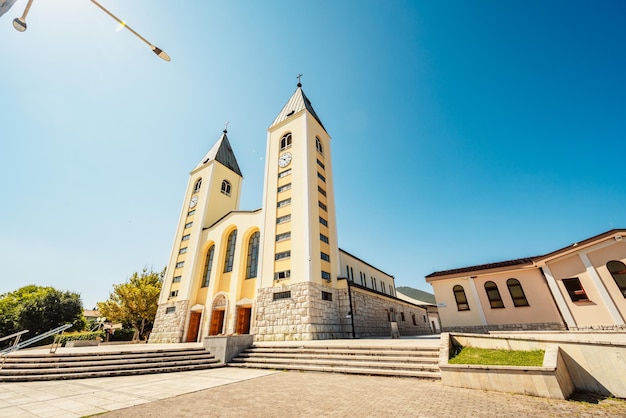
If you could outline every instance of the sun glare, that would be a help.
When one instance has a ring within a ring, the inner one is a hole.
[[[117,32],[121,31],[126,25],[126,22],[125,21],[121,21],[123,22],[119,24],[115,30]]]

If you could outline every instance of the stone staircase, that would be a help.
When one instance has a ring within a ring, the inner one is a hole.
[[[431,379],[440,379],[440,371],[438,365],[439,349],[435,347],[426,347],[334,346],[323,347],[319,346],[301,346],[265,345],[254,345],[247,349],[231,360],[228,366],[286,370],[296,370],[358,374],[411,377]]]
[[[31,353],[27,351],[15,353],[7,356],[0,370],[0,382],[33,381],[73,379],[146,374],[206,369],[225,366],[212,354],[203,348],[194,347],[188,348],[129,350],[122,349],[109,351],[49,353]]]

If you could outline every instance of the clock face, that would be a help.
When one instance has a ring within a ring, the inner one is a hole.
[[[278,163],[280,167],[286,167],[291,162],[292,158],[292,156],[290,152],[286,152],[280,155]]]
[[[189,205],[190,208],[192,208],[196,206],[198,201],[198,196],[196,195],[191,198]]]

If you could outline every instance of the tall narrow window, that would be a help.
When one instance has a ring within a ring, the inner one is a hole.
[[[208,286],[210,282],[210,277],[212,268],[212,264],[214,255],[214,251],[215,247],[216,246],[212,245],[207,252],[206,258],[205,259],[205,263],[203,271],[203,279],[201,288],[202,287],[208,287]]]
[[[283,150],[290,147],[292,143],[292,137],[291,133],[287,133],[281,138],[280,145],[280,149]]]
[[[502,300],[496,283],[492,281],[487,281],[484,286],[492,309],[499,308],[505,308]]]
[[[229,181],[223,179],[221,187],[221,192],[226,195],[229,196],[231,195],[231,185]]]
[[[614,260],[607,263],[607,268],[612,276],[620,291],[623,297],[626,298],[626,266],[623,262]]]
[[[258,257],[259,249],[259,244],[260,234],[257,230],[251,237],[249,241],[248,250],[247,263],[246,274],[246,278],[256,278],[257,276]]]
[[[323,147],[320,139],[316,137],[316,148],[319,153],[323,154]]]
[[[512,278],[507,280],[507,285],[512,299],[515,307],[530,306],[525,295],[522,287],[520,283],[517,279]]]
[[[455,285],[453,288],[454,295],[456,302],[458,311],[463,311],[470,310],[469,306],[464,289],[461,285]]]
[[[194,186],[193,193],[196,193],[200,191],[202,180],[202,178],[199,178],[196,182]]]
[[[235,249],[237,231],[235,228],[230,234],[228,238],[227,244],[227,248],[224,265],[224,273],[232,271]]]

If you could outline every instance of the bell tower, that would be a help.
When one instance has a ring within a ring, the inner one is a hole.
[[[215,144],[190,173],[173,246],[164,281],[154,326],[150,338],[150,342],[181,342],[187,329],[187,323],[191,308],[195,305],[205,303],[206,289],[201,289],[199,282],[201,278],[200,272],[204,263],[202,233],[204,227],[212,225],[219,219],[230,212],[238,209],[243,178],[227,136],[227,129],[223,133]]]
[[[330,137],[299,83],[296,90],[268,129],[267,140],[264,197],[264,210],[262,272],[257,298],[260,307],[255,338],[262,340],[266,334],[276,334],[276,325],[280,325],[281,335],[267,335],[267,339],[307,339],[338,338],[332,333],[341,333],[340,329],[336,329],[338,318],[333,318],[336,308],[317,306],[324,296],[332,301],[333,290],[337,288],[337,278],[340,269],[338,252]],[[271,312],[283,312],[280,318]],[[285,311],[293,311],[293,315],[285,315]]]

